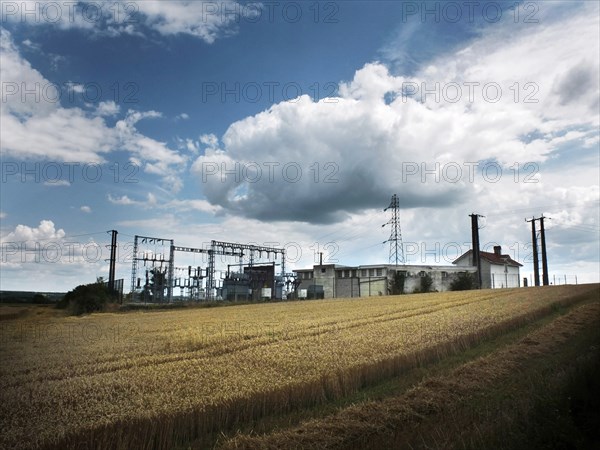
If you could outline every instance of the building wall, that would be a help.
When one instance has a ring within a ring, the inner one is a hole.
[[[431,276],[432,282],[431,290],[441,292],[450,290],[451,283],[457,278],[460,273],[469,272],[474,273],[476,268],[469,266],[464,266],[460,267],[454,266],[405,266],[406,275],[404,287],[404,293],[411,293],[421,291],[421,283],[423,278],[427,275]],[[391,272],[390,281],[394,275]]]
[[[518,267],[510,266],[491,265],[490,272],[490,287],[493,288],[520,287],[520,272]]]
[[[388,294],[388,277],[361,277],[358,281],[360,288],[360,295],[363,297],[386,295]]]
[[[482,259],[481,263],[482,271],[482,288],[485,289],[504,288],[509,287],[520,287],[520,272],[519,268],[511,265],[497,264],[490,263],[489,261]]]
[[[360,297],[361,295],[359,279],[358,277],[353,277],[349,278],[336,278],[336,284],[335,293],[337,298],[348,297]]]
[[[483,289],[487,289],[491,288],[491,275],[490,273],[492,264],[490,264],[487,260],[481,259],[481,274],[482,284],[481,288]]]
[[[321,266],[314,266],[314,284],[323,286],[324,298],[335,298],[335,265],[323,265]]]
[[[465,256],[463,255],[455,261],[454,262],[453,264],[457,266],[463,267],[467,266],[472,267],[474,267],[472,260],[472,256],[471,255]]]

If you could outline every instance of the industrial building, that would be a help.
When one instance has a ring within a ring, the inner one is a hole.
[[[270,264],[256,265],[243,267],[243,272],[228,272],[224,280],[221,288],[217,288],[218,297],[224,300],[236,301],[241,300],[265,300],[282,299],[283,293],[284,282],[282,277],[275,274],[275,263]]]
[[[295,270],[298,285],[297,294],[298,298],[333,298],[360,297],[386,295],[390,294],[390,285],[398,271],[403,275],[404,283],[404,293],[412,293],[420,290],[422,277],[430,276],[432,282],[431,290],[438,291],[448,291],[451,284],[461,273],[476,273],[477,269],[472,262],[471,250],[454,260],[453,265],[440,266],[426,265],[399,265],[391,264],[348,266],[333,264],[314,265],[313,268]],[[482,288],[492,288],[519,287],[519,269],[522,265],[506,255],[501,255],[501,246],[494,247],[494,253],[480,252],[482,264]]]

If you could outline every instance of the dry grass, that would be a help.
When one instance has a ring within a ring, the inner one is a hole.
[[[380,401],[371,401],[345,408],[330,416],[305,422],[301,425],[260,436],[241,434],[223,441],[219,447],[225,449],[285,449],[416,448],[450,448],[468,446],[467,441],[476,433],[474,429],[482,418],[458,411],[471,399],[478,396],[517,373],[522,374],[531,360],[553,353],[583,330],[596,328],[600,322],[600,303],[593,303],[578,307],[566,315],[558,318],[507,348],[465,364],[445,375],[427,379],[405,393]],[[526,388],[520,382],[520,390],[514,395],[521,396],[526,407],[531,407],[531,399],[526,399]],[[510,401],[511,409],[516,408],[518,403],[513,397]],[[503,413],[511,418],[512,410]],[[480,443],[473,448],[486,448]],[[509,395],[506,388],[502,395]]]
[[[549,312],[556,303],[570,304],[598,286],[562,286],[556,287],[505,290],[252,305],[155,313],[103,314],[77,318],[26,318],[0,323],[0,356],[1,448],[170,448],[176,442],[185,442],[215,430],[226,429],[253,418],[334,399],[424,362],[451,353]]]

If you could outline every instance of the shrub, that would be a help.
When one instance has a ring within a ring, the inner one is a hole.
[[[431,292],[431,289],[433,285],[433,281],[430,275],[426,274],[425,276],[421,277],[420,286],[420,292],[425,293]]]
[[[77,286],[76,288],[66,294],[60,304],[64,306],[68,305],[72,312],[77,315],[103,310],[108,302],[112,301],[112,297],[107,286],[99,279],[97,282],[89,284]]]
[[[48,298],[44,295],[39,293],[36,293],[32,298],[32,303],[37,304],[46,304],[51,303]]]
[[[393,279],[389,281],[389,291],[391,295],[395,295],[404,294],[405,281],[406,277],[405,273],[400,271],[396,271],[394,275]]]
[[[476,285],[474,276],[472,273],[465,272],[459,273],[457,277],[452,281],[449,287],[451,291],[455,291],[470,290],[475,289]]]

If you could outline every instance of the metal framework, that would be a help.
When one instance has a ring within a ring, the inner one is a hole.
[[[260,259],[265,252],[268,258],[272,253],[276,260],[278,254],[281,254],[282,261],[281,264],[281,276],[285,277],[285,249],[272,247],[258,246],[250,244],[243,244],[220,241],[212,240],[209,255],[209,260],[207,282],[207,299],[212,299],[216,288],[214,276],[215,268],[215,255],[229,255],[234,253],[241,257],[245,256],[245,250],[249,258],[249,266],[253,266],[254,256],[257,252]]]
[[[213,298],[214,281],[215,261],[214,254],[229,256],[237,256],[241,258],[245,255],[242,251],[233,251],[235,250],[228,251],[225,249],[216,249],[211,245],[210,249],[176,246],[172,245],[172,252],[178,251],[180,252],[199,253],[208,254],[207,283],[206,296],[206,300],[212,300]]]
[[[215,276],[215,255],[239,257],[241,261],[244,256],[249,256],[249,266],[253,266],[255,254],[260,258],[265,254],[268,258],[272,255],[276,259],[278,254],[281,254],[281,275],[283,279],[290,275],[285,273],[285,249],[270,247],[211,240],[210,248],[198,248],[183,246],[174,246],[174,239],[168,239],[135,235],[132,261],[131,292],[135,292],[137,279],[138,261],[163,264],[168,262],[168,274],[166,282],[167,290],[167,299],[171,303],[173,295],[173,289],[175,285],[174,274],[174,260],[175,252],[202,253],[208,255],[208,264],[206,274],[206,300],[213,300],[216,289]],[[139,244],[162,245],[169,244],[169,255],[168,260],[164,258],[164,255],[148,254],[139,255]]]
[[[389,263],[397,266],[399,263],[403,265],[406,263],[404,253],[401,230],[399,211],[399,201],[397,195],[394,194],[388,207],[384,209],[384,212],[391,210],[391,217],[389,221],[381,226],[391,225],[390,236],[383,244],[390,242],[389,259]]]
[[[153,264],[157,262],[161,262],[161,265],[167,262],[168,267],[166,283],[167,291],[167,301],[172,302],[173,279],[174,271],[174,250],[173,239],[169,239],[136,235],[134,237],[134,245],[132,259],[131,292],[135,292],[136,286],[138,261],[149,262]],[[162,254],[157,258],[154,253],[150,257],[145,252],[141,257],[138,255],[139,243],[153,245],[165,245],[165,243],[169,243],[169,257],[167,261]]]

